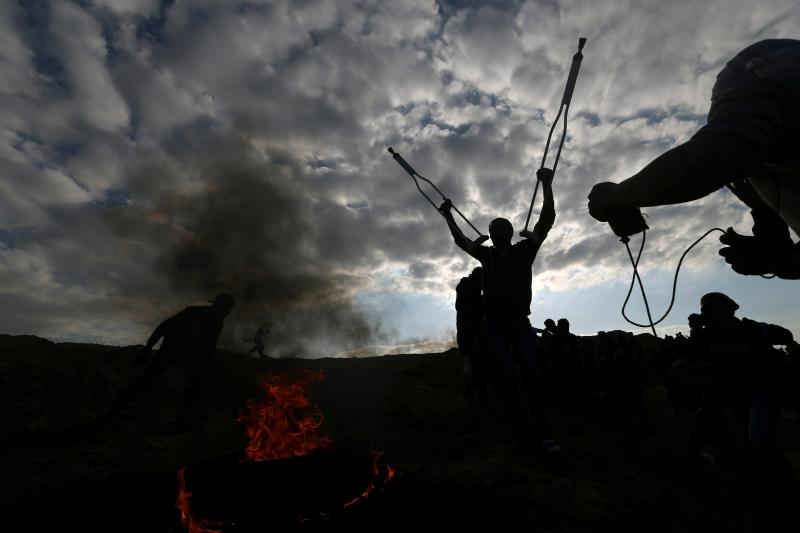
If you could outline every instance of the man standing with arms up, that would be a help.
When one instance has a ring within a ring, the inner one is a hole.
[[[495,358],[500,366],[505,397],[513,430],[518,445],[525,453],[536,445],[544,454],[555,454],[562,450],[553,437],[553,429],[546,412],[541,377],[535,356],[536,342],[529,319],[531,298],[532,266],[538,250],[554,223],[555,213],[552,186],[553,171],[544,167],[536,173],[543,186],[544,204],[539,219],[532,231],[525,230],[520,234],[525,240],[512,245],[513,227],[507,219],[497,218],[490,223],[489,232],[493,247],[481,246],[482,240],[472,241],[466,237],[457,225],[450,211],[452,204],[447,199],[439,209],[447,221],[455,242],[460,248],[479,261],[483,268],[483,291],[489,356]],[[517,363],[523,386],[518,388]],[[524,394],[525,402],[520,394]]]

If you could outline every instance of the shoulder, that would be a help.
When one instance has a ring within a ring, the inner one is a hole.
[[[741,318],[740,321],[741,327],[750,333],[759,334],[766,334],[767,330],[770,326],[769,324],[760,322],[746,318]]]
[[[540,248],[541,242],[540,238],[535,234],[529,238],[526,238],[512,245],[512,249],[516,253],[523,253],[527,254],[532,252],[536,252]]]
[[[489,247],[481,245],[475,244],[468,250],[469,254],[480,261],[483,261],[489,258],[493,247]]]

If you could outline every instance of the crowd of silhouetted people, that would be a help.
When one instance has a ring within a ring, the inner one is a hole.
[[[780,326],[737,317],[738,304],[724,293],[712,292],[701,297],[700,312],[688,316],[689,333],[659,338],[649,336],[647,341],[629,332],[601,332],[591,337],[572,334],[567,318],[545,320],[543,329],[530,327],[536,342],[534,351],[540,382],[548,403],[559,411],[606,422],[617,428],[649,430],[652,426],[644,394],[649,388],[660,387],[673,415],[688,422],[690,429],[685,449],[685,464],[692,473],[714,464],[746,473],[763,482],[798,488],[790,463],[778,445],[777,435],[782,404],[794,410],[800,421],[800,346],[794,340],[791,332]],[[499,376],[498,364],[485,339],[487,332],[480,318],[480,267],[459,283],[457,290],[458,342],[464,362],[464,397],[478,406],[501,400],[520,391],[509,391]]]

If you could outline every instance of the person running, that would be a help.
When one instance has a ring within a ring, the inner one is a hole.
[[[270,330],[265,326],[263,326],[258,329],[253,338],[244,340],[247,342],[253,342],[254,344],[252,348],[248,351],[248,356],[250,356],[254,353],[258,353],[258,358],[262,358],[266,356],[263,354],[264,346],[263,338]]]
[[[191,306],[160,323],[148,339],[145,348],[145,353],[149,354],[157,343],[163,338],[160,349],[150,360],[143,374],[123,391],[119,398],[93,424],[93,429],[100,429],[149,389],[157,379],[174,366],[178,366],[188,378],[190,382],[189,388],[184,397],[181,411],[172,428],[178,431],[186,431],[190,429],[190,423],[198,413],[198,404],[206,390],[210,379],[217,345],[224,323],[224,319],[231,311],[235,303],[234,296],[220,292],[209,306]]]

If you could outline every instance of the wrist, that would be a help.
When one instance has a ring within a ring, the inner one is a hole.
[[[618,183],[614,189],[614,200],[613,198],[614,207],[619,209],[636,208],[643,206],[646,202],[642,199],[636,199],[637,194],[636,194],[634,178],[629,178],[619,183]]]
[[[800,249],[799,251],[796,246],[791,249],[784,249],[777,253],[775,259],[775,274],[782,279],[800,279]]]

